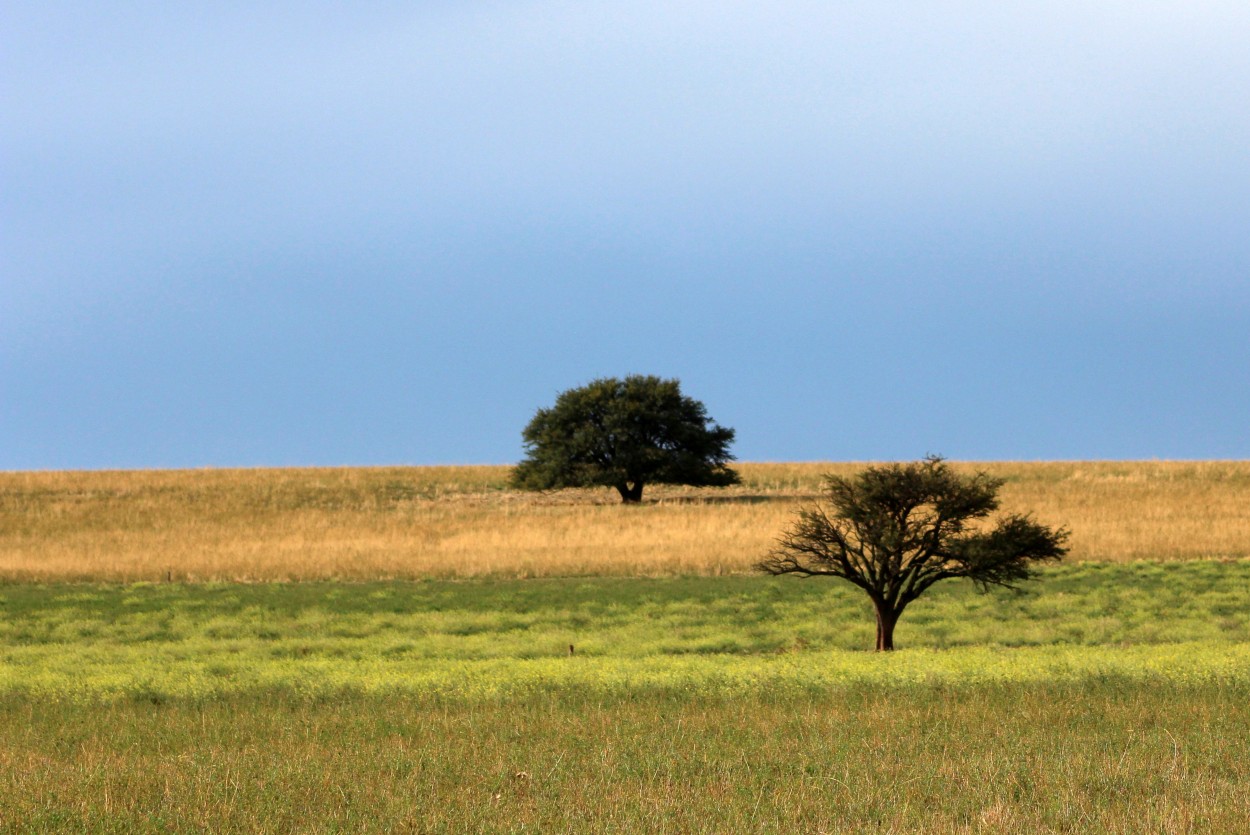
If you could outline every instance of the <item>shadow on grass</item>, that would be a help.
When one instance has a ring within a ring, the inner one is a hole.
[[[799,501],[808,501],[814,499],[816,495],[800,494],[756,494],[752,495],[714,496],[685,496],[665,497],[649,500],[644,500],[641,504],[670,505],[748,505],[774,503],[793,503]]]

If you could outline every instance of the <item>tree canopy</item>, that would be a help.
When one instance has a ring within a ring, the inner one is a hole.
[[[523,431],[526,456],[511,473],[513,487],[538,490],[572,487],[608,486],[616,489],[625,503],[640,502],[644,485],[658,483],[700,486],[725,486],[739,482],[738,474],[726,464],[735,457],[728,451],[735,431],[712,423],[703,404],[681,393],[679,380],[632,374],[623,379],[604,378],[559,394],[553,407],[539,410]]]
[[[999,508],[998,492],[1004,482],[983,472],[966,476],[956,472],[938,455],[917,462],[871,466],[852,477],[829,475],[825,478],[827,501],[799,511],[793,526],[778,539],[776,546],[756,568],[773,575],[828,576],[846,580],[868,592],[877,614],[877,650],[892,650],[894,626],[905,607],[939,580],[967,577],[984,589],[993,586],[1009,587],[1032,576],[1034,563],[1060,559],[1065,553],[1066,529],[1053,530],[1021,514],[1007,514],[991,525],[986,519]]]

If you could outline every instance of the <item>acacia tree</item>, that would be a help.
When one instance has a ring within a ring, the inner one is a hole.
[[[711,423],[703,404],[681,394],[679,380],[664,380],[654,376],[632,375],[623,379],[606,378],[560,393],[553,407],[539,410],[522,432],[527,456],[513,471],[511,481],[514,487],[539,490],[572,487],[608,486],[617,489],[624,503],[639,503],[646,483],[722,486],[738,483],[738,474],[726,465],[734,456],[729,451],[735,430]]]
[[[784,533],[757,569],[773,575],[827,576],[844,579],[866,591],[874,606],[877,620],[876,650],[893,650],[893,630],[903,610],[937,581],[955,578],[969,578],[984,590],[991,586],[1013,587],[1014,582],[1031,578],[1035,562],[1060,559],[1066,552],[1067,530],[1046,527],[1021,514],[1001,516],[992,526],[985,521],[999,506],[997,494],[1004,481],[982,472],[967,476],[955,472],[940,456],[930,456],[919,462],[868,467],[854,477],[826,475],[827,501],[799,511],[793,527]]]

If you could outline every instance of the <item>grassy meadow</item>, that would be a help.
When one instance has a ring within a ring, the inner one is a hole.
[[[606,490],[521,495],[505,489],[505,467],[0,474],[0,832],[1120,832],[1250,833],[1250,462],[984,464],[1006,480],[1004,505],[1071,528],[1073,555],[1017,592],[978,593],[968,585],[941,583],[902,615],[894,654],[874,654],[872,610],[862,592],[842,583],[747,573],[798,504],[818,495],[820,473],[854,465],[742,464],[744,485],[727,490],[649,489],[642,507],[620,507]]]
[[[34,473],[0,473],[0,581],[246,581],[416,579],[434,577],[639,576],[742,573],[767,550],[799,504],[819,496],[823,472],[854,472],[856,464],[743,464],[743,485],[724,489],[648,487],[642,507],[621,508],[613,490],[521,494],[506,489],[507,467],[442,467]],[[1039,521],[1072,529],[1070,561],[1188,560],[1250,557],[1250,462],[1071,462],[960,464],[962,469],[983,469],[1008,480],[1002,492],[1004,509],[1034,512]]]
[[[937,586],[905,612],[897,636],[901,650],[885,657],[863,651],[873,645],[872,609],[862,591],[831,581],[757,577],[615,578],[275,584],[14,585],[0,588],[0,695],[71,701],[206,699],[259,691],[320,698],[359,693],[473,700],[507,698],[556,690],[612,697],[630,693],[810,694],[849,684],[1068,682],[1092,677],[1250,684],[1250,561],[1153,564],[1083,564],[1051,568],[1025,591],[982,594],[956,582]]]
[[[938,586],[904,615],[895,654],[872,654],[870,611],[853,588],[792,578],[710,577],[431,580],[418,582],[214,584],[9,584],[0,590],[0,831],[198,832],[503,832],[542,831],[1245,832],[1250,802],[1250,561],[1058,565],[1024,591],[983,594],[961,585]]]
[[[1250,689],[1220,684],[1142,687],[1116,680],[1073,685],[998,685],[956,691],[937,686],[851,688],[809,697],[726,697],[652,694],[612,699],[556,696],[492,702],[432,702],[417,698],[346,697],[327,702],[269,696],[156,704],[124,702],[87,708],[40,702],[0,702],[0,832],[188,833],[399,832],[427,833],[508,832],[1112,833],[1246,833],[1250,810],[1247,774]]]

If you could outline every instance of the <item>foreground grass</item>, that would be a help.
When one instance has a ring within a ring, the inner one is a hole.
[[[719,574],[744,572],[768,550],[798,505],[817,496],[823,472],[853,473],[859,464],[743,464],[743,485],[728,490],[649,487],[643,507],[621,508],[611,491],[568,491],[552,494],[521,494],[506,490],[507,467],[436,467],[33,473],[0,473],[0,579],[19,581],[245,581],[419,579],[424,577]],[[1250,557],[1250,462],[1057,462],[960,464],[961,469],[985,469],[1008,480],[1002,494],[1005,510],[1032,512],[1044,523],[1071,529],[1071,560],[1209,559]]]
[[[539,697],[501,702],[449,703],[397,697],[342,697],[322,702],[247,695],[211,702],[79,704],[0,700],[0,832],[154,832],[973,832],[1242,833],[1250,831],[1250,688],[1218,685],[1179,686],[1106,681],[1076,685],[991,685],[950,689],[931,685],[840,689],[805,698],[683,698],[656,694],[608,698]]]
[[[958,584],[939,585],[903,616],[897,654],[871,654],[871,614],[860,592],[835,583],[759,577],[597,578],[281,584],[0,585],[0,832],[923,832],[1250,832],[1250,561],[1063,565],[1049,569],[1023,593],[980,595]]]

